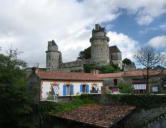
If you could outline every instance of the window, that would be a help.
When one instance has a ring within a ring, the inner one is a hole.
[[[87,84],[81,84],[80,87],[80,92],[83,93],[89,93],[89,85]]]
[[[87,86],[85,85],[83,85],[83,93],[86,93],[87,91]]]
[[[32,86],[31,84],[28,88],[29,91],[32,91]]]
[[[114,79],[114,86],[117,86],[118,82],[117,79]]]
[[[55,96],[59,95],[59,90],[57,85],[54,85],[53,87],[54,95],[57,95]]]
[[[91,93],[98,93],[99,90],[96,84],[92,85]]]
[[[71,92],[70,85],[66,85],[66,94],[67,96],[70,95]]]
[[[155,92],[153,93],[158,92],[158,86],[154,86],[153,88],[152,86],[152,92]]]
[[[164,82],[163,87],[166,88],[166,83],[165,84]]]
[[[67,96],[74,95],[74,85],[73,84],[69,85],[70,84],[65,85],[64,83],[63,88],[63,96]]]
[[[134,84],[134,93],[137,94],[145,94],[146,92],[146,84]]]

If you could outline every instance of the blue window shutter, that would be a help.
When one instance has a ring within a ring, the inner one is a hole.
[[[89,93],[89,85],[87,85],[87,93]]]
[[[74,95],[74,85],[71,85],[71,94]]]
[[[80,92],[83,92],[83,85],[81,83],[80,88]]]
[[[27,90],[32,91],[32,85],[27,88],[29,89]]]
[[[63,85],[63,96],[66,96],[66,85]]]

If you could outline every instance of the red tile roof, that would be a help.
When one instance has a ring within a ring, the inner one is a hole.
[[[93,75],[90,73],[80,73],[68,72],[64,72],[48,71],[40,71],[40,69],[37,73],[37,74],[41,79],[45,79],[58,80],[82,80],[97,81],[102,81],[102,79],[98,77]]]
[[[96,75],[101,78],[119,78],[123,76],[123,72],[118,72],[120,73],[113,73],[101,74]]]
[[[134,106],[122,105],[111,105],[107,106],[103,105],[98,105],[90,106],[92,105],[89,105],[85,106],[81,106],[68,112],[65,112],[61,114],[57,114],[53,115],[53,116],[74,121],[82,123],[86,126],[86,125],[91,126],[93,126],[103,128],[107,128],[111,127],[116,124],[121,120],[123,119],[132,112],[135,108]]]
[[[123,77],[127,77],[131,76],[129,77],[143,76],[147,74],[146,71],[147,70],[136,70],[132,71],[128,71],[116,73],[101,74],[96,75],[101,78],[117,78]],[[162,75],[166,75],[166,70],[160,70],[162,71],[156,70],[150,70],[149,73],[151,76]]]
[[[147,74],[147,71],[145,70],[133,70],[135,71],[130,71],[124,72],[124,76],[142,76]],[[149,73],[149,75],[154,76],[158,75],[162,75],[166,74],[166,70],[158,71],[160,70],[150,70]]]

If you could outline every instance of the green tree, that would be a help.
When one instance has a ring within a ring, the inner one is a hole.
[[[120,72],[120,68],[116,65],[112,65],[102,66],[97,66],[94,64],[85,64],[84,67],[84,71],[88,73],[90,73],[90,71],[94,69],[98,70],[102,73],[111,73]]]
[[[91,57],[91,47],[87,47],[89,48],[82,50],[84,51],[80,51],[78,59],[90,59]]]
[[[134,88],[132,88],[128,85],[123,83],[119,83],[119,88],[121,93],[132,93],[133,89]]]
[[[130,65],[132,64],[132,61],[130,59],[126,58],[124,60],[123,58],[123,62],[122,60],[123,64]]]
[[[26,70],[25,72],[24,68],[26,67],[26,63],[23,61],[17,59],[17,51],[15,50],[10,50],[10,51],[9,55],[6,55],[0,54],[0,127],[7,128],[15,127],[16,128],[30,128],[34,127],[33,123],[32,122],[30,114],[32,113],[31,100],[31,94],[29,90],[28,90]]]

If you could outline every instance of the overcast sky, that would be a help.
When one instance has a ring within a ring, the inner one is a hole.
[[[117,45],[122,52],[124,58],[129,58],[133,60],[133,56],[139,47],[150,45],[155,48],[162,48],[164,54],[166,54],[166,0],[0,0],[0,41],[1,53],[6,53],[7,50],[11,48],[24,52],[18,56],[27,62],[29,66],[33,66],[37,63],[39,63],[40,67],[45,67],[45,52],[47,49],[47,42],[50,40],[55,40],[55,41],[59,47],[59,49],[62,53],[62,57],[64,62],[68,61],[72,61],[76,59],[80,51],[90,46],[89,40],[91,36],[91,31],[96,23],[102,24],[100,26],[106,27],[107,33],[110,39],[109,45]]]

